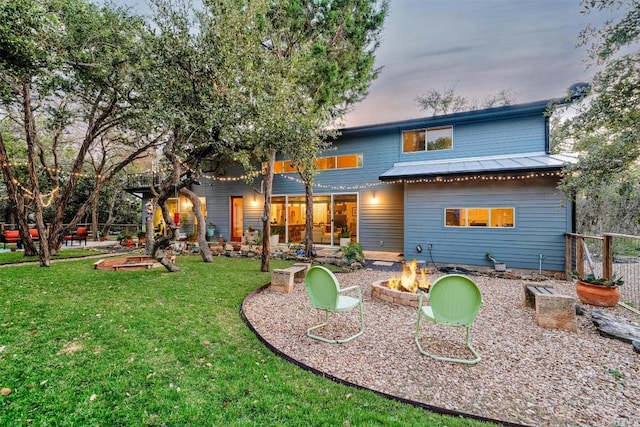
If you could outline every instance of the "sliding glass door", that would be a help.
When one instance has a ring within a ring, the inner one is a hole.
[[[317,195],[313,197],[313,242],[318,245],[339,245],[339,237],[348,237],[353,241],[357,241],[358,220],[358,194],[326,194],[324,195]],[[270,215],[271,227],[271,234],[280,236],[279,243],[299,243],[305,241],[305,227],[307,215],[305,195],[290,195],[286,196],[273,196]]]

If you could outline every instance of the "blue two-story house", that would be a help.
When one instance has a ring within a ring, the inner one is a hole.
[[[341,136],[333,144],[334,149],[323,154],[317,160],[320,170],[314,185],[313,240],[317,246],[338,246],[341,233],[362,244],[365,250],[403,253],[406,260],[415,259],[449,264],[490,265],[486,258],[487,252],[510,267],[564,271],[565,246],[564,233],[574,231],[574,204],[556,189],[564,166],[576,160],[575,156],[550,154],[548,101],[537,102],[396,122],[341,129]],[[250,185],[244,182],[242,169],[228,171],[225,177],[206,177],[195,191],[206,201],[207,219],[216,225],[217,233],[229,240],[239,240],[248,227],[261,228],[263,204],[260,175]],[[272,233],[280,236],[280,244],[303,241],[307,209],[302,181],[285,158],[277,161],[270,219]]]

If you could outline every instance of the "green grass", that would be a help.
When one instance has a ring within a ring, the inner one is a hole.
[[[273,426],[277,425],[352,426],[390,425],[469,426],[487,425],[473,421],[435,415],[422,409],[388,400],[373,393],[340,385],[305,371],[275,356],[253,335],[240,318],[239,309],[247,294],[269,281],[269,275],[259,272],[259,260],[218,258],[211,264],[204,264],[199,257],[179,257],[180,273],[168,273],[162,269],[126,272],[111,272],[92,270],[93,259],[55,263],[48,269],[32,265],[13,266],[0,269],[0,388],[9,387],[13,392],[0,398],[0,425],[71,426]],[[285,263],[273,260],[272,268],[283,267]]]
[[[614,254],[618,255],[629,256],[636,256],[640,255],[640,240],[618,237],[613,238],[613,246]]]
[[[106,253],[107,251],[99,249],[66,249],[58,251],[58,255],[51,257],[51,260],[83,257],[102,254]],[[0,253],[0,265],[9,264],[29,262],[39,262],[39,256],[25,256],[23,251],[17,251],[15,252],[4,252]],[[15,246],[15,244],[7,244],[7,249],[9,249],[11,245]]]

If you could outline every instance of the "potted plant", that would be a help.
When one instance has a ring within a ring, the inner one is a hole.
[[[494,263],[494,267],[495,271],[502,272],[506,271],[506,265],[504,262],[498,261],[488,252],[485,254],[486,258]]]
[[[211,222],[209,222],[206,231],[206,236],[208,241],[210,241],[214,240],[215,228],[215,224]]]
[[[146,234],[145,230],[139,230],[137,234],[138,240],[138,245],[141,246],[145,243],[146,235]]]
[[[124,233],[120,233],[117,237],[118,240],[122,246],[131,247],[134,245],[133,236],[131,233],[126,232]]]
[[[284,227],[280,226],[272,226],[269,241],[270,246],[277,246],[279,242],[280,236],[282,234],[284,234]]]
[[[349,245],[351,242],[351,231],[345,226],[346,227],[342,227],[342,229],[338,236],[340,240],[340,247],[344,247]]]
[[[99,231],[98,234],[99,240],[100,242],[104,242],[105,241],[105,237],[102,231]]]
[[[360,243],[350,243],[341,247],[340,250],[343,254],[343,260],[346,265],[350,265],[356,262],[360,263],[364,260],[364,256],[363,249]]]
[[[255,230],[253,226],[249,225],[246,229],[246,230],[243,237],[243,242],[249,245],[253,245],[258,239],[259,235],[258,231]]]
[[[615,306],[620,301],[620,294],[618,287],[624,284],[623,278],[617,278],[615,274],[610,278],[598,277],[593,274],[585,276],[580,276],[577,272],[573,272],[572,276],[576,281],[576,292],[579,298],[583,303],[596,306],[609,307]]]

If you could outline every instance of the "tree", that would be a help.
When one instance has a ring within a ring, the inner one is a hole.
[[[387,1],[365,0],[340,0],[302,1],[284,0],[274,3],[267,13],[266,18],[268,36],[262,41],[262,47],[273,57],[288,66],[280,71],[282,85],[292,90],[294,102],[289,102],[285,114],[275,119],[284,124],[282,128],[295,130],[285,135],[274,133],[274,138],[265,138],[263,144],[269,147],[266,158],[270,164],[265,181],[265,202],[263,220],[263,232],[264,238],[261,271],[269,271],[269,248],[268,237],[270,233],[269,218],[275,151],[288,155],[298,170],[305,185],[306,203],[306,254],[312,254],[313,194],[313,184],[317,170],[315,157],[330,146],[328,139],[336,134],[327,130],[340,117],[365,96],[372,80],[376,78],[379,70],[374,68],[375,51],[379,44],[379,37],[388,7]],[[268,97],[274,94],[267,89],[263,96]]]
[[[487,96],[484,100],[480,101],[471,99],[455,93],[455,86],[450,88],[446,88],[441,91],[432,88],[427,90],[423,95],[418,96],[415,100],[421,110],[426,111],[430,111],[432,115],[436,115],[475,110],[507,105],[511,105],[515,97],[515,93],[508,89],[504,89],[495,94]]]
[[[193,12],[188,2],[171,3],[157,0],[155,18],[159,42],[156,46],[157,65],[152,79],[156,86],[155,99],[157,103],[155,120],[171,129],[172,148],[164,151],[171,164],[188,165],[188,174],[172,174],[172,186],[165,189],[184,188],[201,174],[201,161],[205,159],[221,168],[233,163],[240,163],[250,175],[260,161],[274,159],[277,152],[287,154],[301,166],[311,164],[315,154],[323,147],[322,137],[330,123],[363,95],[376,72],[372,69],[373,56],[386,6],[386,1],[378,12],[375,1],[363,0],[304,2],[290,0],[262,1],[214,0],[204,2],[204,10]],[[266,179],[264,227],[263,271],[268,270],[268,249],[271,172]],[[155,197],[161,207],[163,194],[160,190]]]
[[[179,192],[190,199],[199,225],[197,235],[203,259],[207,263],[213,260],[206,241],[204,219],[199,208],[200,201],[190,187],[199,182],[203,162],[216,167],[208,173],[216,173],[232,162],[250,163],[252,143],[258,138],[250,136],[253,130],[251,117],[256,113],[255,101],[252,97],[252,87],[260,82],[254,77],[256,72],[250,56],[246,55],[248,22],[249,13],[258,2],[249,4],[246,9],[232,7],[236,1],[223,1],[207,2],[206,9],[195,12],[189,1],[173,2],[158,0],[154,4],[154,22],[157,29],[151,44],[153,48],[153,60],[147,70],[146,94],[155,101],[150,109],[153,121],[168,130],[168,138],[163,149],[164,161],[171,171],[157,188],[150,187],[152,198],[148,209],[160,208],[170,236],[156,238],[148,247],[149,253],[163,262],[164,250],[174,238],[177,229],[166,203],[168,198]],[[147,216],[147,227],[151,227],[152,214]]]
[[[586,214],[593,218],[608,216],[603,205],[594,201],[602,193],[628,195],[620,203],[619,208],[637,203],[630,198],[638,198],[636,170],[640,153],[640,91],[640,52],[637,47],[640,40],[640,2],[636,0],[621,2],[614,0],[582,0],[583,13],[609,12],[618,14],[621,18],[608,21],[600,28],[589,26],[579,34],[581,45],[588,47],[591,60],[590,66],[600,67],[591,81],[589,95],[578,105],[574,115],[566,124],[566,129],[575,150],[580,153],[579,163],[568,169],[560,188],[578,200],[587,200],[584,206],[601,207]],[[625,221],[627,229],[637,229],[640,217]],[[613,209],[610,204],[606,210]]]
[[[139,155],[159,142],[148,129],[137,135],[132,131],[146,122],[140,118],[144,109],[144,100],[137,89],[140,82],[139,65],[144,57],[144,45],[140,43],[146,30],[142,20],[129,16],[123,9],[99,8],[80,0],[17,0],[1,3],[0,8],[0,90],[2,96],[2,112],[13,125],[4,127],[0,133],[0,166],[25,247],[25,255],[36,254],[36,249],[28,234],[27,207],[33,211],[40,238],[39,256],[41,266],[50,266],[50,255],[56,251],[64,236],[86,213],[103,188],[122,170]],[[97,181],[95,187],[68,225],[63,224],[65,209],[73,195],[79,180],[84,175],[87,156],[101,136],[113,131],[125,136],[128,151],[121,161],[104,172]],[[11,132],[26,148],[27,180],[21,180],[10,162],[2,133]],[[44,222],[45,188],[56,201],[49,224]],[[69,163],[63,163],[62,152],[73,153]]]

